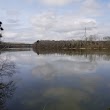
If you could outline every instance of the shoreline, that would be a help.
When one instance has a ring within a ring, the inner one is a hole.
[[[0,49],[14,49],[18,48],[16,49],[27,48],[32,48],[32,46],[33,44],[20,43],[16,43],[6,42],[1,42],[0,45]]]
[[[38,49],[42,49],[40,50],[47,49],[62,50],[110,50],[110,41],[87,41],[77,40],[63,41],[54,41],[44,40],[40,40],[42,41],[38,41],[33,44],[33,48]]]

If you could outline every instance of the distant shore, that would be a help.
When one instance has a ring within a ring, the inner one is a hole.
[[[40,50],[110,50],[110,41],[87,41],[77,40],[63,41],[64,40],[60,41],[56,41],[52,40],[53,41],[49,40],[40,40],[42,41],[37,41],[33,44],[25,43],[20,43],[4,42],[0,42],[0,49],[4,49],[3,48],[7,49],[22,48],[34,48],[35,51],[35,49]]]
[[[0,49],[4,49],[2,48],[7,49],[9,49],[7,48],[11,49],[14,48],[12,49],[17,48],[32,48],[32,44],[21,43],[17,43],[5,42],[0,42]]]
[[[34,49],[38,49],[43,50],[49,49],[53,50],[51,49],[56,50],[79,50],[77,49],[86,50],[106,50],[110,49],[110,41],[89,41],[77,40],[63,41],[64,40],[60,41],[56,41],[52,40],[54,41],[46,40],[40,40],[42,41],[38,41],[34,43],[33,47]]]

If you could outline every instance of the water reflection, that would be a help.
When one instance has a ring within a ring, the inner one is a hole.
[[[74,55],[81,56],[85,56],[83,57],[90,59],[88,60],[93,61],[97,60],[97,57],[102,59],[103,58],[105,60],[110,60],[110,51],[108,50],[53,50],[43,49],[45,50],[39,49],[40,50],[36,49],[33,49],[35,53],[37,53],[39,55],[50,55],[54,54],[63,55],[76,56]]]
[[[63,54],[61,51],[56,54],[52,53],[47,53],[43,52],[43,54],[39,53],[39,55],[31,51],[25,52],[9,52],[13,60],[17,67],[19,67],[20,75],[18,72],[16,76],[20,78],[19,83],[17,86],[15,94],[12,99],[11,102],[8,107],[9,110],[106,110],[109,106],[110,108],[110,94],[109,96],[110,90],[110,69],[109,67],[110,63],[108,59],[109,59],[109,51],[106,55],[106,52],[102,52],[98,53],[94,52],[92,53],[86,52],[86,55],[85,53],[81,53],[70,51],[71,54],[67,54],[70,53],[65,51]],[[9,84],[12,89],[12,90],[11,94],[15,93],[13,92],[15,87],[15,83],[11,78],[12,83]],[[6,77],[7,75],[3,76],[3,74],[0,76],[4,77],[3,84],[7,84],[5,81],[9,82]],[[13,74],[8,76],[12,78]],[[2,56],[6,56],[7,54],[6,53]],[[6,100],[5,102],[5,108],[6,106]],[[4,57],[1,59],[3,60],[5,58]],[[4,98],[7,100],[9,98]]]
[[[95,94],[96,90],[96,88],[98,88],[100,81],[101,83],[102,77],[99,76],[95,74],[92,74],[96,72],[97,65],[95,62],[79,61],[64,60],[64,59],[62,60],[58,60],[52,61],[42,65],[34,67],[32,71],[33,77],[37,79],[35,80],[39,80],[40,79],[39,85],[41,85],[40,91],[42,91],[41,95],[42,96],[37,99],[42,99],[41,102],[38,103],[37,104],[35,99],[31,99],[33,100],[31,101],[37,105],[40,103],[44,106],[46,110],[68,110],[66,109],[75,110],[87,110],[87,108],[84,109],[83,104],[88,104],[89,101],[91,101],[91,96]],[[30,90],[35,92],[32,93],[38,92],[36,90],[32,89]],[[41,107],[40,105],[40,110],[42,110]],[[32,96],[35,97],[36,95]],[[35,106],[34,104],[33,106]],[[90,106],[91,108],[91,105]]]
[[[14,75],[16,71],[15,67],[16,68],[14,63],[9,60],[8,58],[4,57],[1,58],[1,55],[0,58],[0,110],[7,110],[6,103],[8,99],[12,97],[15,90],[15,82],[9,78],[13,76],[13,73]]]
[[[48,57],[47,62],[43,64],[39,65],[33,68],[32,73],[34,77],[36,80],[40,79],[44,85],[43,86],[45,85],[47,89],[43,89],[43,98],[49,100],[49,97],[51,101],[46,104],[46,109],[49,110],[54,110],[58,109],[67,110],[67,109],[74,110],[72,109],[81,110],[103,110],[108,108],[109,106],[110,94],[109,96],[110,88],[109,86],[108,88],[108,84],[110,84],[109,78],[110,78],[109,72],[110,72],[109,66],[110,64],[109,59],[110,61],[110,52],[105,50],[106,51],[82,51],[84,50],[76,51],[72,51],[56,50],[40,50],[34,51],[38,53],[38,55],[44,55]],[[58,54],[60,58],[56,58]],[[53,60],[52,61],[51,56],[53,56]]]
[[[33,69],[32,74],[37,77],[40,77],[48,79],[53,78],[57,76],[65,76],[77,74],[81,74],[92,73],[96,71],[96,63],[94,62],[95,63],[91,62],[82,62],[84,61],[80,62],[75,61],[61,60],[56,60],[58,61],[53,61],[53,62],[38,66],[34,68]]]

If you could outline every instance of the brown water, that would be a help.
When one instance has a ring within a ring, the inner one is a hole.
[[[45,53],[37,55],[37,54],[32,51],[14,51],[10,52],[6,51],[0,54],[0,110],[35,110],[107,110],[110,106],[110,55],[105,53],[101,54],[66,54],[53,54],[55,53],[49,54]]]

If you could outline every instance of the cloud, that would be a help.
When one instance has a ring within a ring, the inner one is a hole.
[[[101,10],[102,8],[101,4],[95,0],[83,0],[81,7],[79,11],[79,13],[83,15],[84,17],[84,15],[89,16],[93,16],[91,17],[95,16],[98,16],[102,14]]]
[[[21,25],[20,16],[21,16],[20,11],[14,10],[0,9],[1,14],[2,12],[2,17],[1,15],[0,19],[3,23],[3,26],[6,32],[7,29],[8,31],[13,28],[19,27]]]
[[[100,6],[96,0],[84,0],[83,4],[85,8],[90,9],[90,8],[94,9],[98,9]]]
[[[15,41],[17,34],[18,36],[18,33],[10,31],[7,31],[3,33],[3,38],[2,39],[8,42],[13,41],[14,43],[14,39]]]
[[[19,22],[19,19],[14,19],[10,18],[6,20],[8,21],[6,22],[14,24]]]
[[[41,2],[47,5],[58,6],[62,6],[72,3],[72,1],[77,1],[75,0],[40,0]]]
[[[105,33],[109,35],[109,32],[107,28],[103,27],[103,29],[101,29],[101,27],[98,29],[97,30],[98,24],[99,24],[95,18],[94,19],[90,17],[77,16],[70,14],[66,14],[66,13],[62,15],[60,14],[55,14],[57,13],[53,12],[54,11],[48,12],[47,11],[42,13],[37,13],[37,14],[31,17],[30,16],[30,21],[26,21],[28,24],[25,25],[23,22],[22,23],[20,17],[18,18],[7,17],[6,22],[3,27],[4,27],[5,31],[4,32],[4,40],[7,41],[13,41],[13,40],[17,42],[34,42],[38,40],[63,40],[80,39],[84,39],[84,30],[86,26],[87,28],[87,36],[100,33],[104,35]]]
[[[19,16],[20,14],[21,13],[17,10],[7,10],[6,13],[8,16]]]
[[[50,6],[63,6],[73,3],[81,1],[82,0],[26,0],[29,2],[35,2],[39,3]]]
[[[32,25],[34,30],[36,31],[37,37],[39,33],[41,35],[43,39],[57,40],[66,39],[73,38],[73,39],[77,37],[78,36],[73,36],[79,33],[84,33],[84,28],[86,27],[92,30],[88,30],[93,32],[94,29],[97,25],[97,23],[95,19],[80,17],[66,14],[64,15],[57,15],[54,13],[50,13],[46,12],[48,13],[42,13],[32,17],[31,20]]]
[[[106,35],[110,35],[109,29],[110,27],[102,24],[109,24],[108,22],[104,22],[103,15],[101,15],[102,10],[106,10],[103,7],[101,10],[101,3],[97,0],[26,0],[24,1],[29,1],[29,3],[23,2],[24,10],[20,9],[12,9],[8,10],[6,7],[2,9],[0,7],[0,12],[2,16],[0,16],[0,20],[3,22],[4,34],[4,39],[7,41],[13,41],[14,38],[17,42],[23,41],[22,42],[28,41],[26,42],[34,42],[37,40],[64,40],[79,39],[83,39],[84,33],[84,28],[87,27],[87,36],[95,34]],[[33,9],[31,11],[30,8],[27,11],[27,5]],[[109,19],[109,15],[105,15],[107,16],[105,17]],[[53,6],[59,6],[58,9]],[[66,6],[63,9],[62,6]],[[74,6],[72,4],[76,3]],[[49,5],[45,7],[44,5]],[[40,5],[39,6],[39,7],[36,6]],[[20,5],[22,4],[17,4]]]

